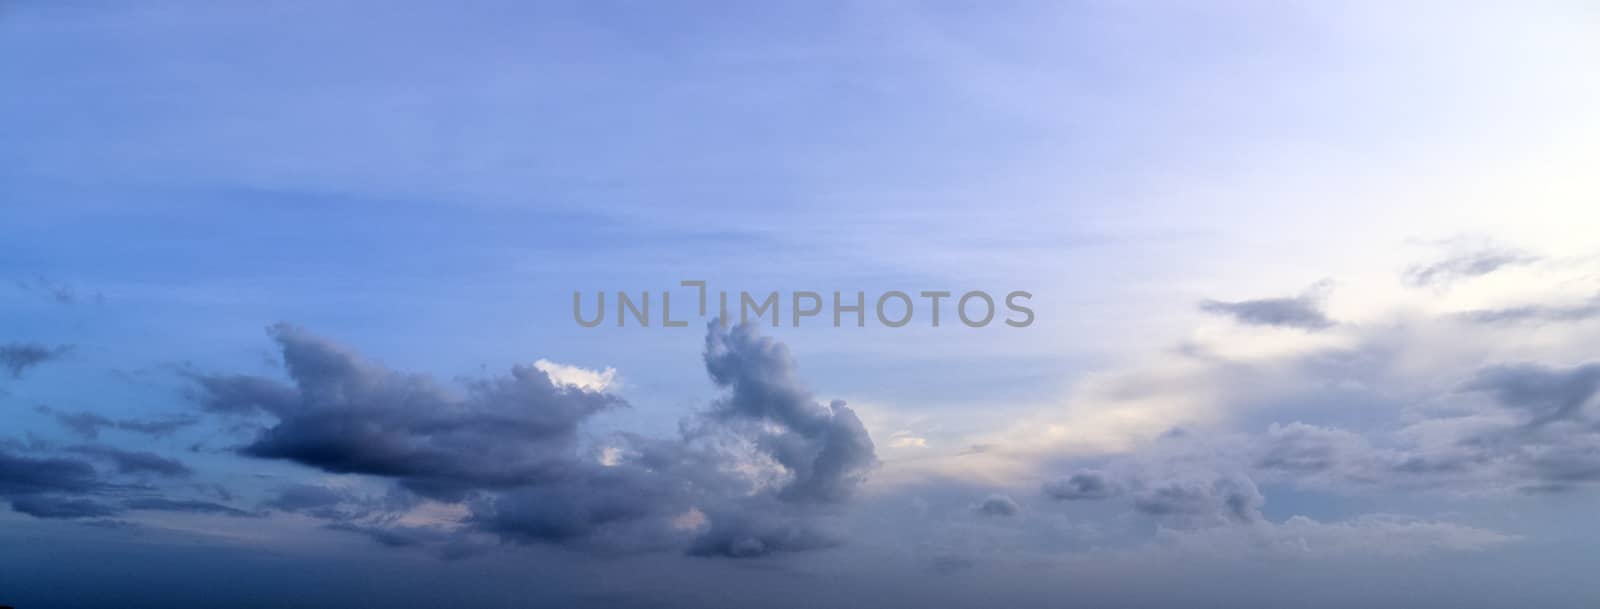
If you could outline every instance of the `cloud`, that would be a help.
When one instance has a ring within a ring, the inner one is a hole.
[[[86,493],[104,486],[92,465],[80,460],[60,458],[35,458],[16,455],[0,450],[0,496],[10,497],[46,493]]]
[[[72,348],[68,346],[60,346],[52,348],[38,343],[13,343],[0,346],[0,366],[7,370],[13,378],[20,378],[26,370],[50,361],[61,359],[71,352]]]
[[[1468,390],[1488,393],[1502,406],[1526,413],[1530,418],[1529,425],[1541,425],[1560,420],[1582,418],[1600,387],[1600,364],[1592,363],[1565,369],[1560,369],[1534,364],[1497,365],[1481,369],[1465,387]]]
[[[1074,474],[1067,478],[1046,483],[1042,488],[1043,493],[1054,500],[1094,500],[1105,499],[1119,494],[1121,490],[1118,484],[1102,471],[1086,470]]]
[[[204,407],[218,413],[265,413],[277,419],[240,450],[247,456],[291,461],[335,473],[367,474],[395,479],[414,492],[441,498],[458,498],[466,491],[481,488],[508,488],[563,476],[575,446],[577,426],[593,413],[625,405],[619,397],[555,383],[548,374],[532,366],[514,366],[507,376],[469,381],[464,393],[456,394],[419,375],[405,374],[376,365],[326,340],[287,324],[271,326],[268,333],[279,343],[292,386],[261,377],[196,375]]]
[[[1008,496],[1000,494],[996,494],[988,497],[973,509],[980,515],[1005,517],[1014,516],[1021,511],[1021,506]]]
[[[807,520],[782,519],[755,512],[737,512],[711,515],[711,528],[694,540],[687,553],[692,556],[736,558],[754,558],[782,552],[796,552],[830,548],[840,544],[838,537],[823,531]]]
[[[149,452],[124,450],[100,445],[84,445],[67,449],[73,452],[109,462],[113,465],[117,472],[124,474],[150,474],[166,477],[185,477],[194,473],[189,467],[178,461],[160,456]]]
[[[785,345],[757,334],[753,325],[740,325],[726,331],[713,322],[706,338],[705,365],[714,383],[731,392],[713,405],[712,416],[729,423],[746,422],[740,430],[755,437],[755,442],[793,476],[780,493],[785,498],[834,503],[847,498],[877,464],[873,442],[855,412],[838,399],[822,406],[795,377],[793,362]]]
[[[1530,305],[1493,309],[1483,309],[1464,312],[1460,317],[1473,322],[1488,324],[1532,324],[1578,322],[1600,318],[1600,297],[1595,297],[1581,303],[1568,305]]]
[[[0,450],[0,499],[5,499],[16,512],[38,518],[57,519],[89,519],[110,517],[129,510],[199,512],[238,516],[254,515],[242,510],[215,503],[149,495],[156,489],[140,484],[126,484],[103,475],[88,461],[59,457],[28,457]],[[153,474],[163,477],[183,477],[191,472],[184,464],[148,453],[95,446],[79,446],[68,450],[110,462],[117,474]]]
[[[1204,300],[1198,307],[1204,312],[1229,317],[1242,324],[1294,328],[1311,331],[1325,329],[1336,324],[1320,309],[1319,296],[1326,284],[1319,284],[1301,296],[1289,298],[1273,298],[1237,301]]]
[[[190,416],[186,416],[155,420],[122,419],[114,420],[93,412],[70,412],[60,411],[44,406],[39,406],[34,409],[40,413],[50,415],[60,424],[85,439],[97,439],[103,429],[115,429],[155,437],[167,436],[180,429],[196,424],[200,419]]]
[[[1459,252],[1435,262],[1413,266],[1405,272],[1404,279],[1407,284],[1416,287],[1430,287],[1445,286],[1461,280],[1484,276],[1506,267],[1530,264],[1539,261],[1539,257],[1515,249],[1492,246],[1484,246],[1480,249]]]
[[[907,430],[899,430],[890,435],[888,443],[889,447],[898,449],[911,448],[928,448],[928,443],[927,439],[916,435],[914,432]]]
[[[574,387],[588,391],[602,392],[616,389],[616,369],[608,367],[602,370],[594,370],[552,362],[545,359],[539,359],[534,362],[533,366],[549,375],[552,381],[559,385]]]
[[[1261,469],[1286,472],[1291,475],[1308,475],[1326,472],[1353,463],[1371,450],[1366,441],[1358,435],[1344,430],[1320,427],[1299,422],[1285,424],[1272,423],[1260,443],[1261,447],[1255,465]]]
[[[260,513],[250,512],[212,502],[197,500],[182,500],[163,498],[136,498],[123,501],[122,506],[128,510],[145,511],[156,511],[213,514],[236,517],[261,517]]]
[[[20,513],[43,519],[72,519],[101,518],[118,515],[123,511],[119,508],[88,499],[53,496],[27,495],[14,498],[10,501],[12,509]]]
[[[601,552],[629,552],[678,548],[697,556],[747,557],[830,546],[838,539],[822,532],[815,506],[845,502],[877,463],[871,439],[855,413],[841,401],[821,403],[798,381],[787,348],[744,325],[729,329],[709,324],[703,361],[714,383],[726,393],[701,413],[685,421],[678,437],[656,438],[616,432],[590,445],[579,436],[581,425],[596,413],[628,406],[622,399],[599,390],[610,385],[556,364],[513,367],[507,376],[468,380],[460,392],[436,384],[425,376],[394,371],[296,327],[280,324],[268,329],[283,355],[289,382],[254,376],[191,373],[197,402],[204,411],[232,418],[269,417],[264,427],[238,450],[244,456],[291,461],[328,472],[365,475],[392,481],[411,494],[466,507],[465,516],[444,526],[406,532],[394,524],[405,505],[383,505],[326,488],[288,486],[262,506],[327,519],[338,529],[362,533],[389,545],[464,543],[461,536],[484,532],[508,542],[555,544]]]
[[[1134,508],[1140,513],[1161,518],[1171,523],[1189,527],[1200,527],[1221,524],[1246,524],[1260,521],[1262,517],[1260,510],[1265,500],[1253,481],[1244,476],[1230,476],[1209,480],[1178,480],[1159,482],[1134,498]]]

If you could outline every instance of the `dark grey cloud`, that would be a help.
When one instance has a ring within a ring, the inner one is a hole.
[[[29,369],[50,361],[61,359],[71,352],[72,348],[68,346],[51,347],[37,343],[12,343],[0,346],[0,367],[8,371],[13,378],[19,378]]]
[[[1121,492],[1120,485],[1104,472],[1092,470],[1085,470],[1074,474],[1068,478],[1052,481],[1043,485],[1042,490],[1046,496],[1059,500],[1096,500],[1109,498]]]
[[[1428,287],[1448,285],[1457,281],[1486,275],[1506,267],[1530,264],[1539,260],[1538,256],[1508,248],[1491,247],[1475,251],[1460,253],[1432,263],[1414,266],[1407,270],[1404,275],[1405,282],[1416,287]]]
[[[470,381],[463,395],[456,395],[423,376],[400,373],[366,361],[339,346],[294,327],[282,324],[271,327],[270,334],[279,343],[292,386],[254,376],[196,376],[203,406],[218,413],[266,413],[277,420],[240,451],[249,456],[292,461],[331,472],[375,475],[395,479],[413,491],[438,498],[457,499],[474,488],[505,488],[561,478],[574,451],[578,424],[591,414],[625,405],[618,397],[554,383],[545,373],[531,366],[513,366],[510,376]]]
[[[130,510],[200,512],[242,516],[250,513],[221,504],[153,495],[161,490],[141,484],[128,484],[97,470],[90,461],[61,457],[31,457],[0,450],[0,499],[6,500],[16,512],[39,518],[84,520],[111,517]],[[165,477],[186,476],[190,470],[180,463],[148,453],[95,446],[79,446],[67,450],[112,463],[115,474],[140,475],[150,473]]]
[[[93,466],[87,462],[74,459],[58,458],[33,458],[0,451],[0,496],[9,497],[47,493],[70,493],[79,494],[92,492],[104,486]]]
[[[1021,510],[1020,505],[1008,495],[997,494],[987,497],[973,509],[980,515],[1005,517],[1017,515]]]
[[[556,383],[536,367],[513,367],[509,376],[467,381],[463,392],[452,392],[423,376],[390,370],[331,342],[288,325],[268,329],[281,350],[289,382],[254,376],[192,374],[200,408],[228,417],[270,419],[238,452],[250,457],[287,460],[330,472],[367,475],[392,480],[408,493],[468,506],[467,532],[487,533],[512,543],[545,543],[608,552],[681,548],[694,555],[741,557],[825,547],[837,540],[821,532],[816,515],[821,506],[846,501],[877,462],[872,441],[855,413],[841,401],[821,403],[799,382],[786,347],[744,326],[728,329],[714,323],[708,329],[704,362],[713,382],[726,393],[703,413],[683,422],[679,438],[651,438],[618,432],[587,448],[580,439],[579,427],[594,414],[627,405],[617,396]],[[262,507],[326,518],[338,529],[364,534],[386,545],[461,544],[438,530],[403,531],[393,523],[398,506],[384,506],[325,489],[289,486]]]
[[[1319,303],[1310,295],[1291,298],[1274,298],[1239,301],[1226,301],[1208,300],[1200,302],[1199,309],[1205,312],[1230,317],[1242,324],[1296,328],[1304,330],[1321,330],[1336,324],[1321,311]]]
[[[35,411],[52,416],[59,424],[86,439],[97,439],[101,431],[107,429],[120,430],[155,437],[163,437],[199,422],[198,418],[190,416],[181,416],[162,419],[112,419],[96,413],[59,411],[45,406],[38,406]]]

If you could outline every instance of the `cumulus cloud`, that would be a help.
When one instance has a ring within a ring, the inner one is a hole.
[[[823,406],[796,378],[793,361],[785,345],[758,335],[753,325],[740,325],[724,332],[714,323],[706,339],[705,364],[714,383],[730,392],[713,405],[712,416],[722,422],[735,425],[789,472],[790,478],[781,491],[784,498],[835,503],[848,497],[877,463],[873,442],[855,412],[838,399]]]
[[[0,367],[8,371],[12,378],[19,378],[29,369],[50,361],[61,359],[71,352],[72,348],[68,346],[51,347],[37,343],[12,343],[0,346]]]
[[[447,527],[402,528],[394,523],[400,506],[382,506],[334,490],[300,486],[286,487],[263,507],[327,518],[338,528],[362,533],[392,545],[459,543],[461,535],[484,534],[515,543],[547,543],[610,552],[679,548],[692,555],[746,557],[831,546],[838,541],[817,520],[822,506],[846,501],[877,462],[871,439],[853,411],[841,401],[819,402],[799,380],[787,348],[747,327],[710,324],[703,358],[712,382],[726,393],[684,424],[679,437],[653,438],[618,432],[591,444],[580,439],[581,424],[597,413],[628,405],[609,392],[611,373],[593,373],[547,362],[513,367],[507,376],[470,380],[459,392],[437,384],[425,376],[394,371],[302,329],[280,324],[268,330],[282,352],[289,382],[256,376],[193,374],[197,400],[203,410],[231,417],[269,419],[239,451],[246,456],[290,461],[330,472],[388,479],[422,498],[465,506],[464,516]]]

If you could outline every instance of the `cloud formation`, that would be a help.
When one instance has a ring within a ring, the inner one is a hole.
[[[389,545],[456,543],[478,533],[517,543],[550,543],[609,552],[678,548],[692,555],[738,557],[826,547],[838,542],[816,521],[824,506],[845,502],[877,463],[872,441],[856,414],[842,402],[819,403],[797,378],[787,348],[746,326],[727,328],[713,322],[708,328],[704,361],[711,380],[726,393],[684,424],[679,438],[653,438],[618,432],[592,444],[580,439],[581,424],[597,413],[628,406],[620,397],[602,391],[608,383],[577,382],[555,365],[514,366],[507,376],[468,380],[460,392],[436,384],[428,377],[391,370],[299,328],[281,324],[268,329],[283,355],[289,382],[254,376],[193,374],[199,407],[220,416],[269,420],[238,452],[249,457],[286,460],[333,473],[365,475],[392,481],[407,495],[466,507],[466,517],[423,532],[394,525],[396,515],[416,505],[406,499],[384,505],[346,493],[306,486],[287,487],[263,506],[326,518],[340,529],[360,532]]]

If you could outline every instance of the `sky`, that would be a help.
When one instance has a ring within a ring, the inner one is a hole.
[[[1311,2],[53,3],[0,1],[0,604],[18,607],[1155,607],[1592,607],[1600,453],[1600,146],[1600,10],[1588,2]],[[686,280],[732,296],[778,294],[778,323],[719,323]],[[971,291],[992,295],[997,317],[978,328],[961,323],[956,300]],[[890,328],[873,306],[892,291],[911,297],[910,322]],[[651,303],[651,324],[617,323],[619,293]],[[864,299],[863,323],[832,324],[834,294]],[[793,323],[796,298],[815,292],[819,315]],[[596,328],[577,323],[603,293],[610,309]],[[1006,295],[1021,291],[1032,321],[1018,328]],[[948,292],[937,327],[925,291]]]

